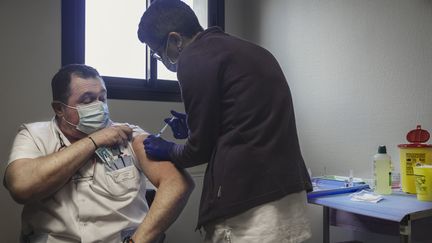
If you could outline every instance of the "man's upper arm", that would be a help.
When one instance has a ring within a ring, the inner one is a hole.
[[[22,171],[23,166],[26,166],[28,159],[32,159],[37,158],[43,156],[42,152],[37,145],[33,137],[30,133],[28,129],[23,125],[21,127],[14,140],[5,171],[3,181],[4,186],[9,189],[10,179],[15,176]]]
[[[156,162],[154,161],[150,161],[147,157],[144,148],[143,142],[147,135],[148,134],[142,134],[137,136],[133,138],[132,144],[134,152],[138,159],[142,170],[147,177],[154,186],[158,187],[163,180],[167,180],[175,178],[177,176],[181,176],[181,174],[173,164],[169,161],[160,161]]]

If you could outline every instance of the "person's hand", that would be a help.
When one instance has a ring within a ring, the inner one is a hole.
[[[175,144],[173,142],[169,142],[165,140],[160,137],[157,137],[153,135],[149,135],[143,142],[145,151],[148,158],[152,160],[161,161],[170,161],[171,159],[170,153],[172,149],[172,148]]]
[[[126,146],[129,140],[130,141],[132,137],[132,130],[129,126],[125,125],[115,125],[105,128],[104,128],[91,134],[90,135],[90,136],[94,141],[98,147],[106,146],[108,147],[117,145],[121,145]]]
[[[187,120],[187,115],[184,113],[180,113],[173,110],[171,110],[171,114],[175,117],[173,118],[175,119],[167,118],[163,120],[171,127],[173,134],[173,136],[177,139],[184,139],[188,137],[189,135],[189,128],[188,128],[186,120]]]

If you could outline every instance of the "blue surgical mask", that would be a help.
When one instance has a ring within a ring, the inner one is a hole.
[[[159,61],[163,63],[168,70],[172,72],[177,72],[177,63],[176,59],[175,61],[168,57],[166,50],[166,48],[165,47],[163,55],[161,56],[155,52],[153,52],[152,57]]]
[[[165,56],[166,58],[164,62],[163,62],[167,69],[173,72],[177,72],[177,67],[178,57],[174,59],[173,59],[170,57],[169,57],[167,52],[168,48],[169,38],[167,41],[167,45],[165,48]],[[182,50],[181,44],[182,46],[182,39],[177,47],[178,53],[178,55],[179,57]],[[166,60],[167,58],[167,62]]]
[[[84,105],[78,105],[75,107],[70,106],[60,102],[67,107],[77,110],[79,117],[79,124],[74,124],[68,121],[63,117],[64,120],[69,124],[76,127],[76,129],[86,134],[90,134],[108,126],[110,120],[108,107],[106,102],[97,101],[92,103]]]
[[[168,56],[167,49],[168,51],[169,39],[169,35],[168,38],[166,41],[165,47],[161,55],[160,55],[155,51],[153,52],[152,57],[162,62],[169,71],[173,72],[177,72],[177,67],[178,57],[174,59]],[[179,56],[183,48],[181,47],[182,43],[183,40],[180,40],[180,42],[178,46],[177,45],[178,54]]]
[[[171,59],[168,58],[168,61],[164,61],[166,60],[164,59],[163,63],[168,70],[172,72],[177,72],[177,63],[175,62],[171,62]]]

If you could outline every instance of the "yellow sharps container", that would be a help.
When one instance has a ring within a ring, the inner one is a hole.
[[[432,201],[432,166],[428,165],[425,165],[421,166],[415,166],[414,169],[415,176],[416,180],[415,181],[416,187],[417,199],[423,201]]]
[[[432,165],[432,144],[424,144],[429,140],[430,136],[429,131],[421,129],[421,125],[418,125],[417,128],[409,132],[406,137],[409,143],[410,144],[399,144],[398,146],[400,150],[400,168],[401,182],[402,190],[407,193],[416,193],[416,187],[415,180],[414,167],[418,164],[427,165]]]

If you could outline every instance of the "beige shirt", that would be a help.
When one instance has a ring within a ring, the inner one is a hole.
[[[24,205],[22,216],[22,236],[30,242],[44,243],[59,242],[114,242],[119,243],[124,236],[132,233],[142,221],[148,211],[148,206],[145,199],[146,183],[146,178],[140,170],[140,166],[129,142],[127,148],[122,148],[123,156],[129,158],[129,163],[114,169],[107,169],[105,163],[96,157],[87,163],[59,190],[50,197]],[[22,125],[15,139],[9,159],[8,165],[17,159],[28,158],[35,158],[51,154],[61,149],[61,141],[68,147],[70,143],[60,130],[54,119],[49,122],[40,122]],[[139,127],[130,125],[134,132],[133,136],[144,133]]]

